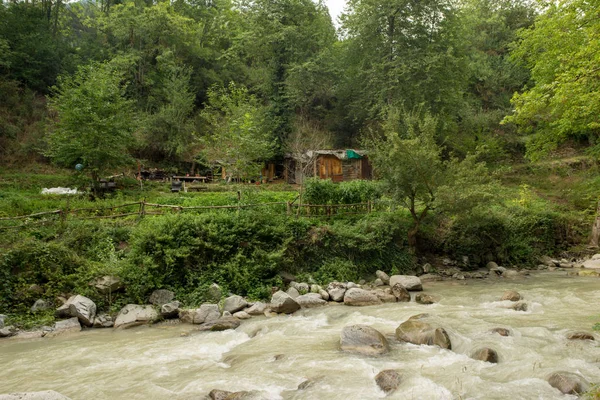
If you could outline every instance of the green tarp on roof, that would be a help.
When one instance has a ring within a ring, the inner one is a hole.
[[[354,151],[355,150],[347,149],[346,151],[346,155],[348,159],[360,159],[364,157],[362,156]]]

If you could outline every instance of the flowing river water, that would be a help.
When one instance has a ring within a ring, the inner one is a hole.
[[[571,277],[562,272],[543,272],[515,280],[452,281],[424,283],[425,291],[441,298],[438,304],[396,303],[365,307],[335,305],[300,311],[290,316],[258,317],[243,322],[237,330],[218,332],[194,332],[192,325],[158,325],[127,330],[90,330],[74,336],[21,341],[13,339],[0,341],[0,393],[47,390],[52,389],[74,399],[201,399],[213,389],[234,391],[259,390],[265,399],[428,399],[575,399],[549,386],[545,378],[554,371],[577,372],[590,382],[600,382],[600,348],[597,341],[566,340],[566,335],[573,331],[589,331],[600,318],[600,278]],[[453,345],[452,351],[397,342],[391,338],[397,326],[411,315],[428,312],[447,330]],[[391,351],[386,356],[372,357],[344,353],[339,350],[340,331],[349,324],[368,324],[390,338]],[[398,389],[386,397],[374,381],[375,374],[386,369],[395,369],[401,373],[402,381]],[[526,312],[507,309],[509,301],[497,301],[509,288],[519,291],[529,306]],[[500,362],[496,364],[473,360],[468,355],[483,345],[498,351]],[[497,327],[509,328],[512,336],[504,337],[488,331]],[[307,380],[313,383],[302,390],[297,390],[298,385]]]

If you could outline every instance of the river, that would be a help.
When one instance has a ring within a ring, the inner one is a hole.
[[[398,303],[356,308],[338,305],[300,311],[290,316],[258,317],[246,321],[235,331],[199,333],[190,325],[158,325],[127,330],[90,330],[74,336],[23,341],[12,339],[0,340],[0,393],[46,390],[52,389],[76,400],[91,399],[201,399],[214,388],[232,391],[260,390],[266,399],[435,399],[572,399],[550,386],[545,379],[550,373],[560,370],[579,373],[590,382],[600,382],[600,349],[595,341],[568,341],[565,336],[576,329],[590,332],[593,324],[600,320],[600,278],[570,277],[563,272],[542,272],[516,280],[495,280],[430,282],[424,285],[425,291],[440,297],[437,304]],[[390,341],[391,352],[377,358],[344,353],[339,350],[340,330],[348,324],[368,324],[391,338],[397,326],[411,315],[428,312],[447,330],[453,344],[453,351]],[[383,369],[397,369],[403,377],[400,387],[387,397],[374,382],[375,375]],[[526,312],[506,309],[510,302],[497,300],[510,288],[519,291],[529,306]],[[500,360],[497,365],[474,360],[469,357],[473,350],[487,345],[498,352]],[[504,337],[488,331],[497,327],[509,328],[512,336]],[[307,380],[314,382],[303,390],[296,390],[299,384]]]

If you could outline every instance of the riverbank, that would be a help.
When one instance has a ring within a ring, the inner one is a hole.
[[[600,370],[597,364],[599,353],[596,340],[571,341],[566,338],[572,332],[589,331],[595,321],[600,293],[597,278],[572,276],[561,270],[552,272],[543,271],[513,278],[497,278],[424,282],[422,293],[439,297],[436,303],[428,305],[415,302],[389,303],[360,307],[336,305],[300,310],[291,315],[259,316],[243,321],[237,329],[218,332],[197,332],[198,325],[165,323],[130,330],[96,329],[86,330],[77,335],[33,340],[0,340],[0,361],[4,367],[0,375],[6,392],[44,390],[53,389],[75,400],[86,398],[110,399],[159,399],[163,398],[188,399],[204,396],[214,389],[232,391],[258,391],[264,399],[304,399],[324,396],[333,399],[381,398],[385,395],[373,380],[380,371],[391,369],[398,370],[402,378],[397,390],[386,398],[476,398],[485,392],[485,399],[528,399],[541,396],[545,399],[569,399],[548,384],[546,378],[557,370],[578,373],[589,383],[600,381]],[[445,329],[452,343],[452,351],[434,346],[420,346],[396,341],[394,333],[399,324],[420,313],[430,313],[435,324]],[[340,351],[340,334],[344,327],[356,324],[369,325],[383,334],[389,342],[390,352],[376,357]],[[470,355],[481,346],[497,350],[500,361],[496,364],[473,360]],[[528,307],[526,312],[509,309],[510,301],[501,299],[506,290],[517,290]],[[508,337],[489,332],[495,328],[506,328],[510,333]]]

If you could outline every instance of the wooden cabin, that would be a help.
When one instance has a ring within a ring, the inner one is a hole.
[[[287,183],[295,184],[301,184],[304,177],[311,177],[315,176],[324,179],[330,179],[335,182],[372,178],[372,168],[364,151],[349,149],[345,150],[310,150],[302,154],[296,155],[288,154],[284,161],[284,177]]]

